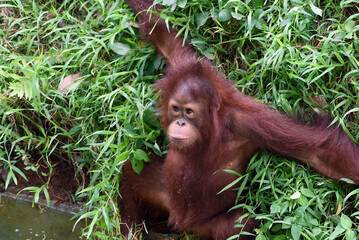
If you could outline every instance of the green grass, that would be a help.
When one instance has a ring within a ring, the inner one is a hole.
[[[153,119],[157,97],[150,85],[162,75],[163,62],[151,46],[139,39],[138,31],[130,21],[136,21],[131,11],[123,1],[79,1],[58,1],[54,0],[40,1],[2,0],[0,6],[0,165],[10,171],[5,185],[24,177],[27,171],[36,171],[48,178],[43,186],[29,188],[38,198],[42,193],[49,198],[47,188],[51,181],[51,171],[62,161],[66,161],[80,174],[88,174],[88,183],[80,182],[73,200],[85,206],[86,210],[80,214],[82,218],[88,218],[89,226],[83,233],[91,239],[120,239],[120,215],[117,205],[119,177],[122,165],[128,158],[138,172],[146,159],[141,149],[151,150],[158,154],[165,154],[166,141],[157,119]],[[317,104],[310,99],[321,97],[327,104],[327,110],[355,141],[359,142],[359,13],[358,4],[353,1],[265,1],[261,0],[231,1],[183,1],[165,0],[167,18],[185,35],[201,54],[212,59],[220,71],[245,93],[290,115],[297,114],[310,115]],[[261,223],[257,230],[257,239],[334,239],[340,237],[351,240],[359,237],[359,189],[321,176],[308,167],[269,153],[259,153],[253,158],[243,184],[247,194],[239,198],[246,203],[237,205],[259,213],[254,214]],[[63,78],[80,73],[80,80],[67,93],[59,90]],[[16,164],[26,161],[26,170],[19,169]],[[290,199],[297,192],[301,193],[299,198]],[[38,164],[47,166],[45,172]]]

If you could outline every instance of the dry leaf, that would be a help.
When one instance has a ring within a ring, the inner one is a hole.
[[[308,97],[308,100],[318,106],[313,106],[313,108],[317,113],[322,114],[326,114],[326,113],[325,109],[329,106],[328,105],[326,101],[323,96],[314,96],[312,97]]]
[[[66,93],[67,93],[74,84],[78,81],[81,76],[80,74],[72,74],[74,75],[70,75],[64,78],[59,86],[59,91]]]
[[[140,28],[140,26],[139,25],[134,23],[135,22],[131,20],[130,23],[131,26],[136,28]]]
[[[340,203],[338,207],[335,215],[339,215],[341,213],[342,207]]]

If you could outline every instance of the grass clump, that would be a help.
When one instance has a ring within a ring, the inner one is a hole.
[[[35,202],[42,194],[49,199],[57,196],[52,184],[64,169],[71,168],[74,183],[69,190],[72,200],[84,205],[87,209],[80,214],[81,218],[89,218],[89,224],[83,235],[93,239],[121,239],[120,214],[117,206],[119,175],[123,164],[128,158],[136,171],[140,171],[148,157],[143,150],[152,151],[160,155],[166,152],[164,136],[155,115],[156,96],[151,88],[153,81],[161,76],[163,63],[153,48],[139,39],[132,12],[123,1],[55,1],[30,1],[0,1],[0,167],[7,172],[3,187],[25,180],[31,171],[41,176],[42,184],[35,185],[30,181],[26,189],[35,193]],[[300,112],[311,115],[318,102],[325,102],[326,109],[354,141],[359,142],[358,112],[359,92],[359,43],[358,38],[359,22],[358,5],[353,1],[264,1],[260,0],[234,1],[200,1],[159,1],[166,6],[167,17],[201,54],[213,60],[221,71],[244,92],[290,115]],[[359,191],[356,187],[344,186],[342,182],[326,179],[305,166],[269,153],[259,153],[253,158],[242,186],[248,193],[240,198],[246,203],[236,205],[248,209],[261,223],[257,230],[257,239],[354,239],[358,237]]]

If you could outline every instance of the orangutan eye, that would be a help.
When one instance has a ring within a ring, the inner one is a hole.
[[[193,113],[193,110],[191,109],[186,109],[186,114],[189,115]]]
[[[177,106],[173,106],[173,111],[175,112],[179,112],[179,108]]]

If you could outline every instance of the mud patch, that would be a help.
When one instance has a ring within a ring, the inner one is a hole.
[[[31,186],[40,187],[48,182],[47,190],[48,190],[51,200],[55,200],[59,202],[72,202],[74,196],[79,188],[81,189],[87,186],[88,178],[83,170],[76,171],[77,167],[65,160],[59,160],[56,164],[52,164],[52,169],[46,164],[41,164],[37,165],[36,171],[28,170],[23,161],[18,161],[16,165],[25,175],[29,181],[27,181],[17,173],[16,175],[18,183],[15,185],[14,181],[11,181],[7,189],[5,189],[5,183],[9,170],[0,166],[0,192],[9,192],[15,194],[25,188]],[[21,193],[33,194],[28,192],[24,191]],[[45,198],[42,193],[42,198]]]

